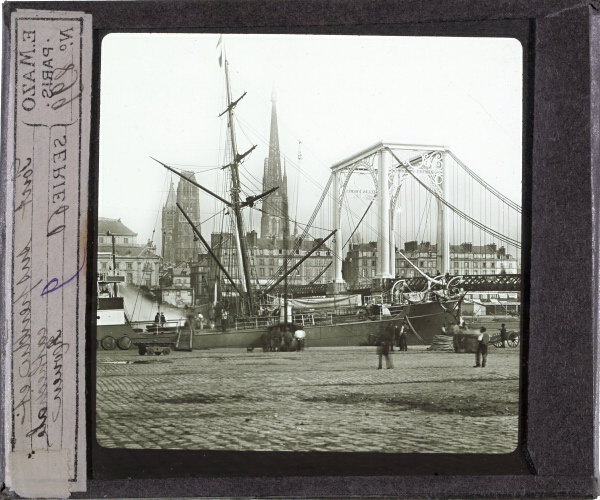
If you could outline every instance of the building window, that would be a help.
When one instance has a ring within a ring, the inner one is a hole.
[[[274,271],[273,268],[270,268],[269,271],[269,276],[273,276],[274,275]]]
[[[374,259],[371,264],[374,268],[376,266],[376,262]]]
[[[99,243],[104,243],[104,239],[103,237],[99,237]]]
[[[260,268],[260,276],[263,277],[265,276],[265,272],[264,268]]]
[[[127,273],[126,278],[128,283],[133,283],[133,274],[131,273]]]
[[[133,269],[133,267],[132,262],[127,262],[127,269],[129,270]]]
[[[107,269],[107,264],[108,263],[104,262],[102,264],[102,269]]]
[[[274,259],[269,259],[269,265],[273,266],[274,264]],[[272,272],[271,273],[272,275]]]
[[[262,258],[260,259],[259,260],[259,265],[264,265],[264,259]]]
[[[128,238],[124,238],[124,244],[128,244]]]

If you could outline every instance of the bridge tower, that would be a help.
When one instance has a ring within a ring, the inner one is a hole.
[[[441,198],[450,195],[449,184],[443,182],[447,165],[447,148],[443,146],[411,145],[382,141],[351,156],[331,166],[333,181],[333,228],[337,230],[334,242],[334,278],[327,292],[335,294],[341,292],[347,287],[342,275],[343,245],[344,240],[341,224],[342,204],[347,190],[350,177],[355,173],[370,174],[375,188],[375,199],[378,212],[377,233],[377,255],[376,278],[381,279],[395,278],[396,273],[395,264],[396,256],[395,247],[394,218],[399,198],[400,189],[407,176],[412,175],[420,179]],[[448,208],[438,199],[437,255],[439,270],[444,273],[450,271]]]
[[[439,271],[444,274],[451,272],[450,265],[450,237],[449,232],[450,228],[449,219],[449,210],[447,206],[443,204],[439,198],[437,201],[437,210],[438,214],[437,221],[437,247],[436,266]],[[448,153],[446,150],[442,152],[441,165],[441,179],[434,183],[438,187],[437,192],[441,195],[441,199],[445,200],[449,200],[451,195],[451,183],[445,180],[449,178],[448,171]]]

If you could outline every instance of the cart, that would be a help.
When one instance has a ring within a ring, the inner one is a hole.
[[[140,356],[147,355],[169,355],[172,349],[174,349],[175,345],[173,342],[149,341],[143,342],[134,342],[134,345],[138,348],[138,352]]]
[[[519,345],[520,339],[519,333],[513,330],[509,330],[507,334],[506,342],[509,347],[516,347]],[[502,348],[502,342],[499,337],[494,339],[493,344],[496,348]]]

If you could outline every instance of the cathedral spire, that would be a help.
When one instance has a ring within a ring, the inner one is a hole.
[[[171,177],[171,179],[170,186],[166,202],[166,207],[169,208],[175,207],[176,200],[176,196],[173,181]]]
[[[269,152],[264,164],[263,192],[278,186],[278,190],[264,198],[263,203],[263,213],[261,217],[261,237],[270,237],[272,236],[281,237],[286,225],[281,223],[281,218],[284,213],[284,206],[287,207],[287,176],[284,171],[282,176],[281,159],[281,155],[279,141],[278,130],[277,109],[276,105],[277,97],[275,89],[275,85],[273,85],[271,97],[272,108],[271,112]]]
[[[272,105],[269,148],[269,160],[270,174],[272,178],[281,179],[281,173],[280,152],[278,132],[277,112],[276,103],[276,95],[275,88],[273,87],[271,99]]]

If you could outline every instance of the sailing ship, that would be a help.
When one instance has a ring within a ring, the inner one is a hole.
[[[240,272],[238,280],[234,279],[181,205],[177,203],[177,208],[190,226],[196,238],[200,240],[231,289],[229,307],[237,312],[235,320],[230,323],[227,331],[194,327],[196,311],[192,308],[185,326],[179,323],[163,328],[156,326],[145,331],[128,322],[124,314],[113,315],[119,324],[110,325],[99,315],[97,332],[99,344],[103,349],[126,348],[137,344],[142,354],[144,342],[150,342],[149,334],[156,336],[154,342],[171,342],[173,346],[181,347],[183,334],[185,348],[200,349],[234,347],[252,349],[263,344],[265,331],[304,329],[306,347],[321,347],[374,345],[385,330],[395,326],[404,327],[407,331],[409,344],[431,344],[433,337],[440,334],[444,326],[459,324],[461,320],[461,306],[464,295],[458,288],[458,283],[442,276],[431,277],[423,273],[426,285],[423,290],[411,291],[403,281],[386,282],[379,294],[362,293],[358,294],[338,293],[328,296],[293,298],[287,293],[287,279],[302,263],[335,235],[335,231],[319,241],[297,261],[289,255],[287,202],[284,206],[284,265],[280,276],[270,285],[261,287],[258,279],[252,276],[242,213],[243,209],[262,201],[279,188],[273,187],[260,194],[241,199],[240,177],[239,170],[242,162],[257,146],[252,147],[243,153],[238,152],[232,111],[246,93],[233,102],[229,79],[228,60],[224,60],[227,107],[220,115],[227,115],[228,142],[230,162],[222,168],[229,170],[230,180],[229,200],[224,198],[163,162],[154,159],[165,168],[222,203],[232,216]],[[272,297],[269,293],[283,281],[283,296]],[[98,311],[107,310],[99,298]],[[112,306],[125,307],[115,302]]]

